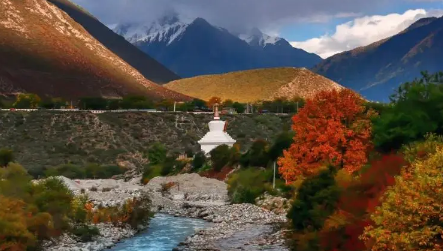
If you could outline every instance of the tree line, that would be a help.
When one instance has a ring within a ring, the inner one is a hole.
[[[236,113],[245,113],[248,109],[250,113],[254,112],[287,113],[294,113],[304,105],[304,100],[301,98],[295,98],[290,100],[285,98],[278,98],[268,101],[259,101],[252,103],[241,103],[229,99],[223,100],[218,97],[213,97],[206,101],[197,98],[187,102],[176,102],[170,99],[166,99],[154,101],[144,96],[132,95],[128,95],[118,99],[113,99],[98,97],[82,97],[75,101],[62,98],[45,98],[43,99],[36,94],[30,93],[17,94],[14,101],[6,102],[0,102],[1,108],[36,109],[42,108],[45,109],[64,109],[77,108],[83,110],[109,110],[132,109],[155,109],[163,111],[173,111],[175,106],[175,111],[212,111],[215,104],[218,103],[221,109],[230,109]]]

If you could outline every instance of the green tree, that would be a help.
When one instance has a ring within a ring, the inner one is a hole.
[[[196,170],[197,170],[203,167],[203,166],[206,162],[206,156],[204,152],[198,152],[194,157],[192,164],[193,169]]]
[[[167,154],[167,152],[166,147],[162,144],[158,142],[156,142],[149,148],[148,153],[148,157],[151,164],[160,164],[164,162],[166,158]]]
[[[33,109],[38,108],[39,104],[41,103],[41,99],[37,94],[27,93],[21,93],[23,94],[18,94],[16,98],[16,102],[13,105],[13,107],[20,109]]]
[[[199,107],[197,108],[201,109],[206,107],[206,102],[204,100],[198,99],[193,99],[192,104],[195,107]]]
[[[0,151],[0,167],[6,167],[9,163],[14,161],[14,155],[12,150],[10,149],[5,148],[1,148]]]
[[[228,100],[223,101],[222,106],[225,107],[232,107],[234,103],[231,99],[226,99]]]
[[[216,171],[218,172],[222,170],[222,168],[226,166],[229,162],[231,158],[231,152],[229,146],[225,145],[220,145],[213,149],[210,153],[210,157],[212,164],[212,168]]]
[[[84,97],[80,99],[80,101],[79,105],[81,109],[90,110],[103,110],[107,109],[108,102],[106,99],[99,97]]]
[[[285,131],[287,132],[280,133],[275,140],[272,146],[270,147],[269,152],[269,156],[270,160],[275,161],[279,158],[283,156],[283,151],[289,148],[294,141],[293,138],[295,134],[293,131]]]
[[[268,149],[269,145],[267,141],[259,139],[255,141],[254,141],[250,148],[249,153],[249,163],[251,166],[262,167],[267,167],[268,164],[270,159],[269,160]]]
[[[151,109],[155,107],[153,102],[150,101],[144,96],[128,95],[124,97],[123,98],[120,105],[124,109]]]
[[[236,110],[237,113],[244,113],[246,109],[244,104],[242,104],[238,102],[234,102],[232,105],[232,108]]]
[[[386,107],[378,118],[374,120],[373,131],[373,139],[375,147],[384,152],[389,152],[393,150],[398,150],[403,145],[414,141],[423,139],[426,133],[433,132],[439,134],[443,133],[443,98],[443,72],[430,75],[426,72],[422,72],[422,79],[417,79],[412,82],[408,82],[401,85],[391,97],[391,105]]]
[[[336,172],[335,168],[331,166],[328,169],[320,171],[318,175],[309,178],[303,181],[297,193],[296,199],[293,203],[291,208],[288,213],[288,217],[291,221],[293,228],[298,231],[302,231],[308,229],[319,231],[322,228],[325,221],[335,210],[340,194],[340,190],[336,183],[334,176]]]

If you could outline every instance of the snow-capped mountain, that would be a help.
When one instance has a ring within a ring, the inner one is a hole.
[[[115,27],[114,31],[123,37],[182,77],[191,77],[199,75],[214,74],[259,68],[280,67],[311,67],[320,62],[321,58],[314,54],[308,53],[302,50],[293,48],[285,39],[265,35],[257,28],[243,34],[235,34],[223,28],[214,26],[202,18],[190,19],[180,18],[176,15],[169,15],[150,24],[122,24]]]
[[[249,31],[249,32],[241,34],[238,35],[238,37],[246,42],[252,46],[255,46],[264,47],[268,45],[274,45],[278,43],[279,41],[283,40],[282,38],[270,36],[261,32],[258,28],[254,28]]]
[[[135,43],[143,41],[148,43],[153,42],[164,42],[168,44],[172,43],[176,39],[180,38],[180,36],[186,29],[190,23],[180,21],[178,16],[166,16],[163,18],[156,21],[149,25],[139,24],[124,24],[116,26],[113,31],[122,36],[131,43]]]

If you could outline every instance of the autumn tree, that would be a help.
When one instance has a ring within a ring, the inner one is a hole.
[[[283,177],[288,182],[293,182],[299,174],[306,176],[314,174],[320,166],[327,164],[331,164],[340,169],[342,168],[351,173],[361,168],[367,161],[367,154],[370,147],[371,125],[370,119],[373,114],[372,111],[366,111],[364,105],[364,100],[356,93],[347,89],[339,91],[325,91],[321,92],[311,99],[308,99],[305,106],[292,118],[293,123],[292,128],[295,133],[294,142],[288,150],[284,152],[284,157],[279,158],[279,170]]]
[[[366,228],[364,233],[361,238],[365,240],[372,251],[399,250],[409,251],[416,250],[443,250],[443,242],[442,238],[443,230],[443,169],[441,163],[443,163],[443,147],[438,147],[436,152],[428,158],[424,160],[416,160],[409,169],[403,169],[402,175],[395,177],[395,185],[389,188],[385,194],[383,202],[371,216],[374,225]]]
[[[27,223],[27,214],[25,210],[26,204],[21,200],[13,198],[9,198],[4,196],[0,194],[0,250],[9,250],[14,251],[27,250],[27,248],[35,247],[36,243],[36,239],[34,235],[28,230]]]
[[[211,98],[207,101],[206,105],[209,109],[213,109],[213,108],[215,104],[220,104],[221,106],[222,102],[222,99],[219,97],[213,97]]]

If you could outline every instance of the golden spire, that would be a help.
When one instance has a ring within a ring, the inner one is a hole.
[[[217,103],[213,106],[215,107],[214,112],[214,118],[215,120],[219,120],[220,119],[219,114],[218,108],[219,104]]]

